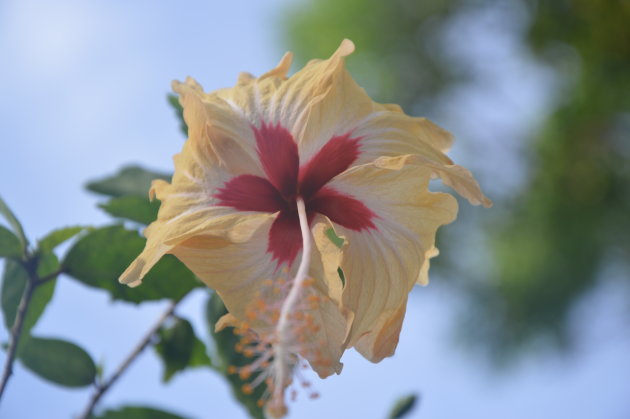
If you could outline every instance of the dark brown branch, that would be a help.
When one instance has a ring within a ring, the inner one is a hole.
[[[105,393],[120,377],[140,354],[146,349],[165,322],[173,313],[179,301],[171,301],[169,307],[160,317],[156,323],[146,334],[133,350],[121,364],[109,379],[102,383],[96,384],[96,390],[91,396],[88,404],[78,419],[89,419],[96,405]]]

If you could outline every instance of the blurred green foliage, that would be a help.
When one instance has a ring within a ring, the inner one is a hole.
[[[129,406],[116,409],[117,410],[111,409],[107,410],[101,414],[96,416],[93,416],[89,419],[184,419],[184,417],[179,415],[149,407],[133,407]]]
[[[540,57],[555,66],[560,77],[567,71],[566,53],[579,57],[574,79],[570,81],[560,101],[533,144],[535,170],[526,189],[512,206],[512,218],[498,235],[495,243],[499,275],[496,292],[503,305],[488,312],[488,316],[501,315],[501,323],[491,337],[505,347],[517,346],[530,337],[542,331],[562,345],[571,344],[566,325],[567,314],[577,299],[596,284],[605,265],[630,256],[630,112],[630,4],[621,1],[593,2],[578,0],[549,1],[532,4],[532,22],[527,41]]]
[[[566,321],[575,303],[599,281],[603,267],[616,260],[627,261],[630,254],[630,2],[624,1],[555,0],[551,1],[519,0],[462,0],[432,1],[394,0],[390,2],[368,0],[339,2],[334,0],[311,0],[292,9],[285,19],[287,48],[296,51],[300,66],[310,57],[328,57],[343,38],[350,38],[358,45],[357,54],[348,60],[348,66],[360,83],[379,101],[397,101],[412,113],[430,113],[429,103],[442,97],[454,83],[473,82],[470,72],[454,54],[462,49],[448,43],[444,33],[456,19],[474,18],[474,10],[512,6],[528,24],[520,41],[540,60],[556,71],[562,93],[553,110],[530,143],[531,177],[516,201],[495,203],[508,215],[498,224],[492,211],[487,214],[489,221],[484,228],[489,234],[495,265],[490,278],[478,287],[464,286],[472,304],[474,316],[466,315],[468,336],[485,347],[493,360],[507,359],[543,336],[565,348],[571,343]]]
[[[189,321],[178,317],[173,324],[167,327],[162,327],[158,334],[159,340],[153,347],[163,361],[164,365],[163,381],[168,383],[176,373],[191,367],[208,366],[212,366],[211,360],[208,356],[205,344],[196,336],[193,328]]]
[[[416,394],[411,394],[400,398],[396,401],[389,414],[387,419],[401,419],[408,416],[416,407],[417,403],[418,405],[419,398]]]
[[[94,383],[96,375],[96,365],[88,353],[77,345],[60,339],[55,339],[32,337],[28,337],[23,342],[18,356],[23,365],[39,376],[57,384],[69,387],[83,387]]]
[[[234,327],[226,327],[220,331],[215,331],[215,325],[219,319],[228,312],[217,293],[213,293],[206,303],[206,317],[210,332],[215,342],[215,351],[217,363],[216,368],[226,376],[235,397],[247,410],[252,418],[259,419],[265,419],[264,409],[258,403],[268,391],[266,383],[264,382],[254,388],[252,393],[249,394],[243,391],[243,386],[251,383],[256,380],[259,374],[255,373],[248,377],[240,377],[238,373],[232,373],[228,372],[230,367],[243,367],[252,363],[252,359],[246,356],[241,352],[235,350],[241,339],[234,331]]]
[[[12,260],[6,260],[2,278],[1,299],[1,303],[5,327],[9,330],[14,323],[20,299],[27,285],[28,279],[28,273],[19,263]],[[33,293],[32,299],[26,312],[22,332],[28,334],[44,312],[45,308],[52,298],[55,290],[56,280],[50,280],[35,289]]]
[[[297,62],[301,65],[313,57],[326,58],[336,49],[342,39],[349,38],[359,46],[348,63],[349,68],[360,84],[369,88],[370,95],[383,102],[397,102],[408,108],[415,106],[426,112],[427,107],[445,87],[466,76],[461,68],[450,64],[450,58],[445,53],[438,39],[440,29],[448,18],[458,9],[458,0],[428,1],[402,0],[383,1],[375,0],[350,0],[346,1],[325,0],[298,3],[284,15],[289,49],[295,52]]]
[[[145,280],[148,285],[137,288],[132,288],[117,281],[118,277],[143,249],[145,244],[146,240],[139,235],[137,230],[130,230],[120,225],[115,225],[96,229],[81,237],[69,251],[64,259],[64,272],[73,277],[85,285],[107,291],[113,299],[136,303],[148,301],[165,299],[180,300],[192,290],[202,285],[187,268],[173,256],[168,255],[161,259],[146,277]]]
[[[97,228],[69,227],[54,230],[38,241],[36,247],[31,247],[17,218],[0,198],[0,212],[9,226],[0,225],[0,258],[5,258],[0,303],[6,329],[17,331],[19,340],[12,350],[10,344],[5,349],[14,351],[15,357],[25,367],[48,382],[67,387],[94,386],[95,393],[109,386],[107,374],[102,374],[90,355],[78,345],[56,338],[33,337],[30,332],[52,298],[58,275],[64,274],[83,284],[108,294],[112,299],[137,304],[149,301],[166,300],[175,304],[197,288],[205,287],[175,256],[167,255],[161,259],[145,278],[143,286],[135,288],[120,284],[117,279],[123,271],[144,248],[146,240],[138,231],[157,218],[159,202],[149,202],[148,191],[153,179],[170,179],[169,175],[150,171],[139,166],[129,166],[112,175],[89,183],[86,188],[106,198],[99,206],[117,219],[117,223]],[[235,395],[253,417],[264,419],[264,414],[258,402],[266,388],[264,384],[258,386],[253,394],[244,394],[241,385],[250,382],[228,372],[228,365],[247,365],[253,361],[237,351],[234,346],[239,339],[230,328],[214,334],[215,315],[219,316],[225,313],[225,308],[217,295],[211,294],[207,319],[211,328],[216,366],[212,362],[205,343],[198,338],[193,327],[189,321],[170,312],[154,335],[148,337],[147,345],[153,347],[164,366],[163,379],[167,383],[178,373],[187,369],[200,367],[211,368],[226,378],[231,385]],[[102,413],[92,413],[91,417],[103,419],[182,418],[177,415],[153,408],[127,406],[114,410],[107,410]],[[65,250],[65,254],[57,256],[57,246],[69,240],[73,240]]]

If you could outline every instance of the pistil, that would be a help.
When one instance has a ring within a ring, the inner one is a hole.
[[[289,292],[281,307],[280,314],[276,328],[276,338],[274,351],[275,357],[273,361],[275,371],[272,397],[267,407],[270,414],[276,417],[286,415],[286,406],[284,402],[284,389],[290,382],[292,364],[290,346],[293,340],[290,316],[295,310],[299,300],[301,290],[308,276],[311,258],[311,236],[304,201],[299,196],[296,200],[302,238],[302,257],[295,277],[292,282]]]

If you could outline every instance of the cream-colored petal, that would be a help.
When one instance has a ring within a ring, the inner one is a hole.
[[[400,158],[380,159],[379,165],[368,164],[352,168],[333,179],[329,186],[362,202],[376,215],[372,220],[376,228],[358,231],[335,224],[336,233],[345,239],[341,264],[346,280],[342,301],[344,306],[354,313],[353,325],[347,342],[349,346],[355,346],[365,357],[374,362],[392,354],[396,346],[397,336],[403,318],[407,296],[414,284],[427,279],[428,259],[436,253],[434,244],[437,228],[454,220],[457,212],[457,202],[450,194],[428,192],[428,183],[431,176],[430,169],[420,166],[400,164]]]
[[[201,169],[209,169],[217,166],[231,175],[247,174],[262,175],[263,173],[257,153],[255,137],[250,121],[228,103],[214,95],[210,96],[203,93],[201,86],[191,78],[187,78],[185,83],[173,81],[173,90],[180,95],[180,102],[184,109],[184,118],[188,128],[189,138],[188,142],[191,143],[191,152],[186,157],[194,158]]]
[[[285,77],[290,66],[291,54],[285,55],[278,66],[257,79],[240,78],[237,86],[220,90],[207,96],[209,101],[211,97],[223,100],[231,105],[234,110],[257,126],[262,122],[270,124],[279,124],[290,131],[299,146],[301,161],[305,162],[321,148],[332,136],[344,134],[355,128],[360,121],[373,111],[374,104],[362,88],[357,85],[345,68],[344,57],[354,52],[354,44],[348,40],[344,40],[330,58],[325,60],[313,60],[291,77]]]
[[[388,158],[379,158],[374,161],[375,166],[382,166],[393,168],[401,168],[406,165],[412,165],[424,167],[430,169],[433,176],[440,177],[444,184],[454,189],[460,195],[465,198],[473,205],[482,205],[487,208],[492,207],[492,201],[484,195],[478,183],[469,170],[461,166],[453,164],[442,164],[421,155],[412,155],[400,156],[396,159]]]
[[[407,116],[398,105],[375,103],[353,79],[345,67],[344,59],[354,51],[354,44],[348,40],[344,40],[330,58],[325,60],[313,60],[292,76],[287,78],[292,56],[288,52],[276,67],[257,79],[248,74],[241,75],[236,87],[223,89],[203,96],[206,103],[228,104],[232,111],[256,127],[262,123],[279,124],[290,131],[298,144],[301,164],[306,163],[333,137],[350,133],[355,138],[360,137],[360,155],[355,165],[368,163],[380,157],[392,157],[410,154],[418,155],[442,170],[435,170],[436,174],[444,175],[449,171],[442,167],[454,165],[444,153],[452,146],[452,135],[427,119]]]
[[[368,163],[380,157],[392,157],[410,154],[419,155],[439,165],[449,165],[453,163],[443,152],[452,144],[452,135],[425,118],[411,117],[401,112],[383,109],[372,113],[358,124],[352,132],[353,136],[361,137],[360,146],[361,154],[356,164]]]
[[[247,241],[236,243],[222,238],[210,236],[197,236],[178,244],[170,252],[174,254],[203,281],[220,295],[232,317],[225,320],[220,326],[225,326],[226,321],[250,322],[254,330],[262,335],[272,333],[275,326],[268,312],[266,316],[256,304],[261,298],[265,304],[265,309],[272,310],[274,306],[280,305],[285,292],[275,288],[293,277],[297,268],[296,262],[289,271],[278,271],[277,266],[267,248],[269,232],[274,217],[258,226]],[[312,228],[315,244],[309,274],[315,281],[305,292],[300,306],[302,313],[312,317],[312,321],[318,330],[305,333],[304,347],[299,353],[309,362],[322,378],[340,370],[341,366],[339,360],[345,348],[344,344],[349,328],[349,320],[338,306],[341,296],[341,283],[336,270],[339,265],[340,253],[324,234],[329,225],[322,217],[317,217]],[[309,306],[310,298],[318,301],[316,309]],[[254,319],[250,314],[252,309],[258,314]]]
[[[363,89],[354,80],[345,67],[344,58],[352,53],[355,48],[353,43],[346,39],[329,59],[311,62],[287,81],[278,91],[273,110],[275,116],[290,123],[299,146],[301,161],[306,162],[327,142],[334,136],[346,134],[354,129],[360,121],[373,111],[374,103]]]
[[[137,285],[155,263],[181,241],[199,234],[209,234],[235,241],[247,240],[251,235],[252,229],[268,218],[269,214],[241,212],[229,207],[220,206],[215,194],[227,182],[240,174],[264,175],[257,156],[251,127],[247,121],[238,115],[225,103],[204,101],[202,87],[190,78],[184,83],[174,83],[174,89],[181,95],[180,100],[184,109],[184,117],[189,128],[189,137],[180,153],[174,157],[175,172],[171,183],[160,180],[154,182],[148,194],[162,201],[157,220],[144,231],[147,241],[145,249],[120,277],[120,282]]]

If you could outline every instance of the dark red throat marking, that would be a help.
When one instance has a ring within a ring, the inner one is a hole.
[[[280,267],[284,262],[291,266],[302,246],[302,241],[297,210],[296,197],[301,196],[305,203],[309,225],[317,213],[325,215],[332,221],[346,228],[358,231],[377,228],[372,220],[376,215],[360,201],[350,195],[342,193],[326,185],[333,178],[346,170],[356,161],[360,154],[360,138],[353,138],[350,133],[333,137],[304,165],[300,166],[297,144],[289,131],[278,124],[274,125],[262,123],[260,127],[252,127],[255,135],[258,153],[266,178],[253,175],[240,175],[227,182],[215,195],[220,205],[232,207],[238,210],[279,213],[270,230],[267,250]]]

